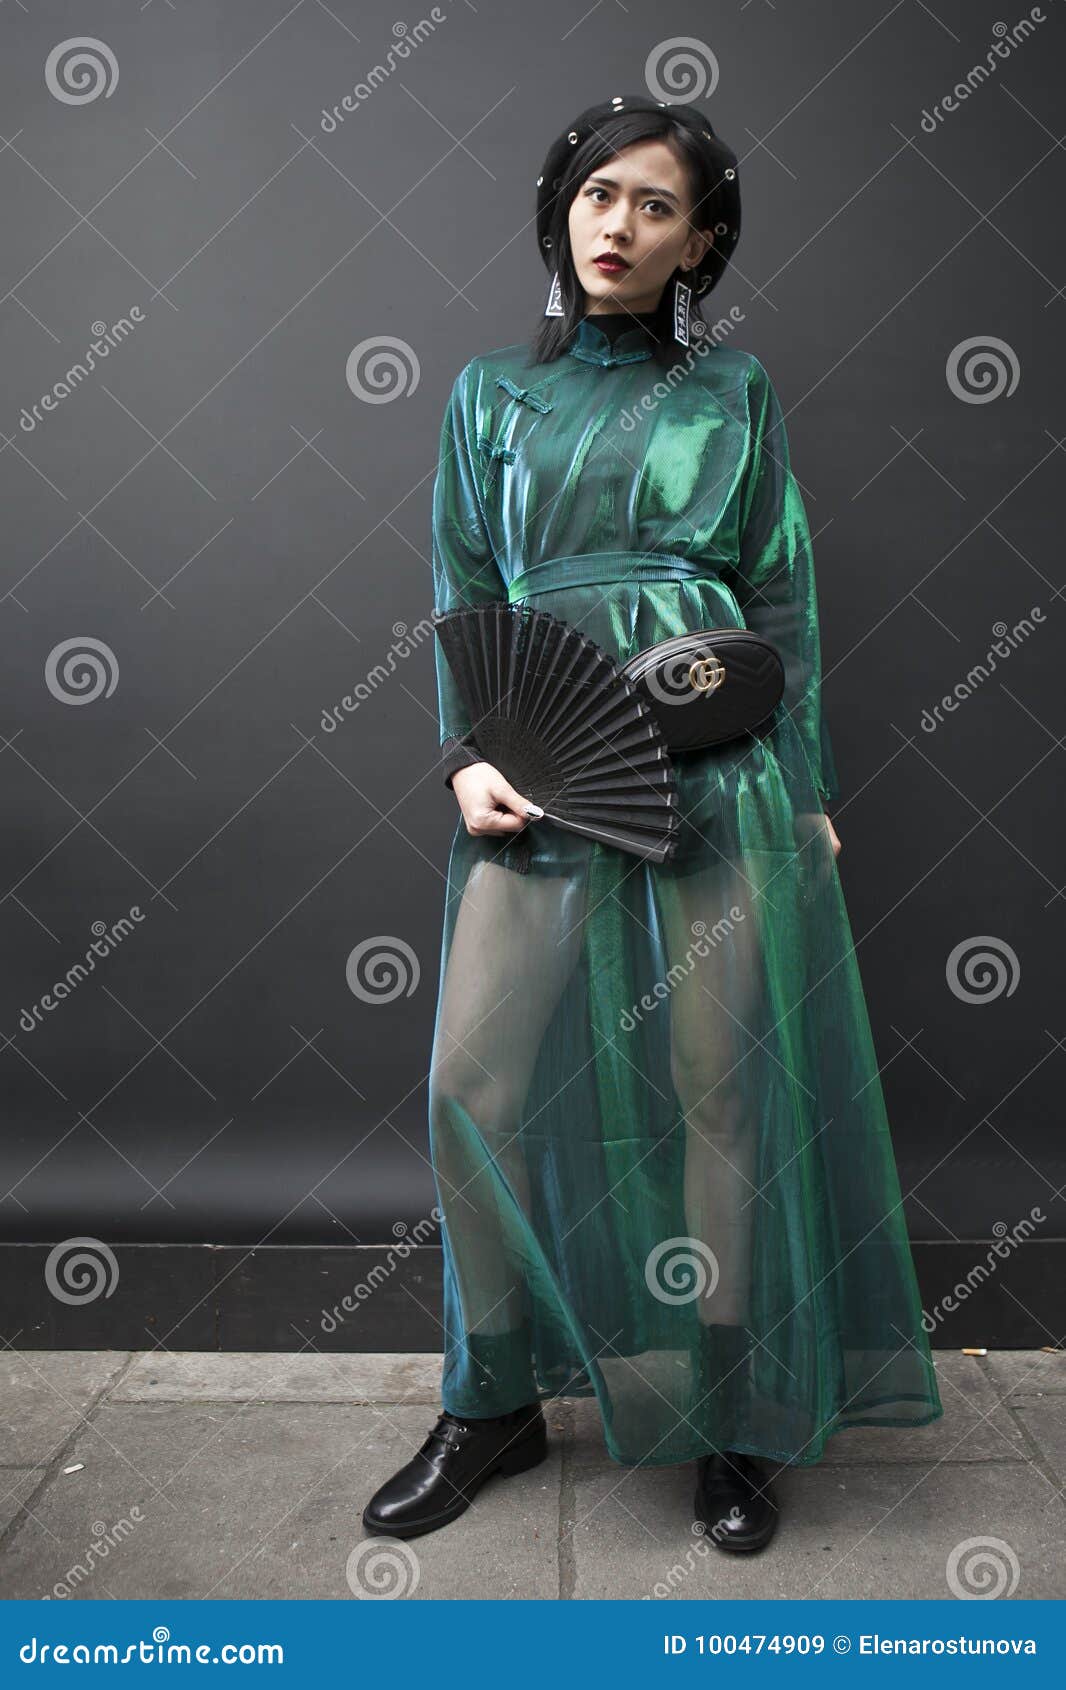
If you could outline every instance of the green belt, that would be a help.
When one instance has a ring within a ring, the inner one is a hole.
[[[660,581],[694,579],[719,580],[713,561],[693,560],[667,553],[610,552],[606,551],[547,559],[519,573],[508,585],[508,602],[513,604],[531,594],[539,594],[567,588],[621,581]]]

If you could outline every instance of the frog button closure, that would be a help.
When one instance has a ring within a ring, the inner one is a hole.
[[[514,399],[543,414],[549,413],[553,408],[551,404],[543,400],[531,388],[519,388],[509,377],[502,376],[497,378],[496,384],[502,388]]]

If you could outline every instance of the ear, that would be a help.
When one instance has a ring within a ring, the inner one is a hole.
[[[706,251],[714,245],[714,232],[710,229],[691,233],[684,250],[683,256],[686,267],[692,267],[699,263]]]

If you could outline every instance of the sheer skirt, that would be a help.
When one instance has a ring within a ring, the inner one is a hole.
[[[451,854],[430,1087],[431,1150],[443,1220],[445,1331],[443,1406],[462,1415],[499,1414],[542,1396],[597,1396],[609,1454],[623,1463],[665,1464],[726,1447],[804,1465],[820,1459],[827,1438],[849,1424],[918,1425],[942,1413],[920,1307],[870,1030],[836,866],[813,788],[805,790],[802,746],[785,724],[773,741],[686,758],[685,837],[676,864],[660,868],[534,822],[529,872],[508,868],[505,841],[470,837],[460,819]]]

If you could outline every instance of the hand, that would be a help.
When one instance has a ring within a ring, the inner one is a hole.
[[[543,816],[543,810],[521,795],[491,763],[482,761],[460,768],[452,777],[452,789],[459,803],[468,833],[475,836],[516,833],[521,831],[530,818],[530,810],[537,816]]]
[[[841,842],[837,834],[832,821],[827,813],[824,813],[826,825],[828,829],[829,836],[835,858],[839,856],[842,846]]]

